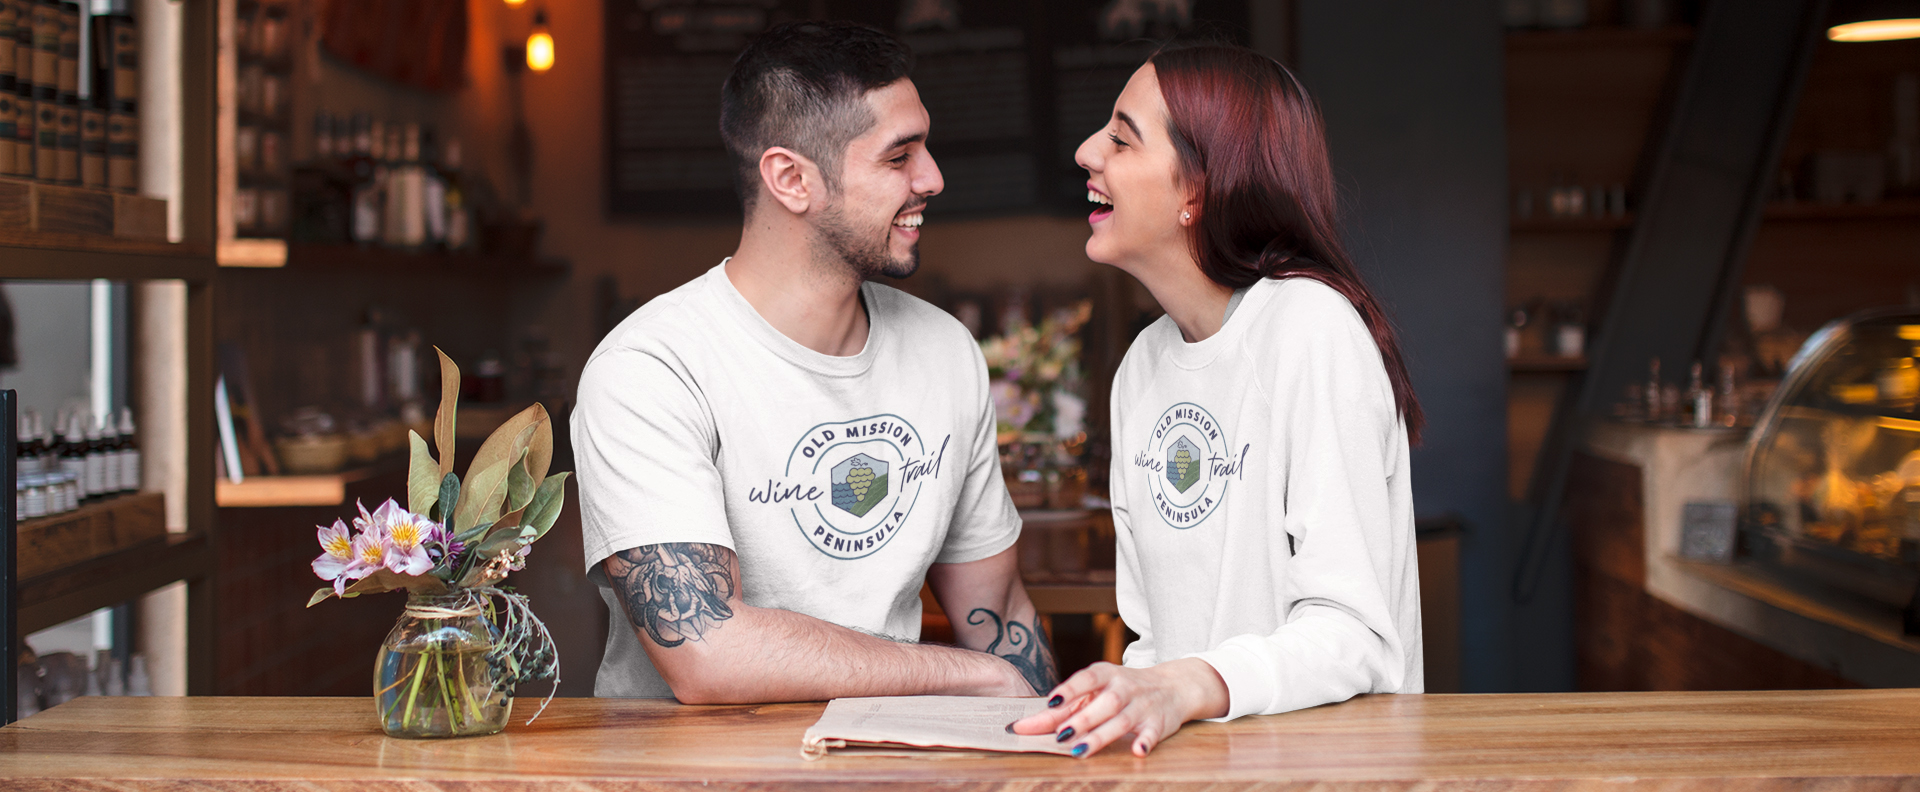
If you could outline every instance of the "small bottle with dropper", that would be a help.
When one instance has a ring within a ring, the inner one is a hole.
[[[120,485],[124,491],[137,491],[141,489],[142,472],[141,454],[136,433],[133,412],[129,407],[121,407],[117,429],[121,444],[120,462],[121,466]]]

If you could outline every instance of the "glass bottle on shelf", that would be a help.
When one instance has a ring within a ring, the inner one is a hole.
[[[1714,393],[1705,383],[1703,363],[1697,360],[1692,364],[1687,399],[1691,412],[1691,425],[1695,428],[1707,428],[1712,425],[1714,413],[1713,400]]]
[[[367,114],[356,114],[353,120],[353,153],[347,164],[352,186],[351,232],[353,241],[363,245],[370,245],[379,242],[381,227],[380,184],[384,174],[377,159],[376,138],[383,132]]]
[[[94,497],[108,493],[106,476],[107,450],[102,432],[98,423],[87,420],[85,432],[85,444],[83,454],[83,489],[87,496]]]
[[[79,413],[69,413],[64,425],[60,446],[60,465],[61,473],[72,476],[80,488],[80,496],[85,497],[91,494],[85,490],[85,480],[87,451],[84,425]]]
[[[142,463],[141,456],[132,409],[122,406],[119,416],[117,429],[122,449],[119,462],[121,466],[120,485],[123,491],[139,491],[142,485]]]
[[[468,250],[472,246],[473,214],[470,204],[471,196],[462,169],[462,148],[458,138],[450,138],[443,149],[442,160],[442,174],[446,183],[445,194],[445,210],[446,220],[445,249],[456,252]]]

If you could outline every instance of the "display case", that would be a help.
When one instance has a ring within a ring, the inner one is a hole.
[[[1744,526],[1749,550],[1761,561],[1903,609],[1905,632],[1920,635],[1920,411],[1915,408],[1920,399],[1920,307],[1869,310],[1832,323],[1814,335],[1795,356],[1779,389],[1760,415],[1747,447]]]

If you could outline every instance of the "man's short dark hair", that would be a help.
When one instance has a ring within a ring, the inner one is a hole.
[[[850,143],[876,122],[863,100],[865,94],[907,77],[914,59],[906,45],[883,31],[857,23],[833,21],[803,21],[778,24],[762,34],[739,55],[723,87],[720,130],[736,167],[736,182],[744,207],[750,210],[758,190],[760,157],[769,147],[786,147],[818,164],[829,189],[837,189],[842,154]]]

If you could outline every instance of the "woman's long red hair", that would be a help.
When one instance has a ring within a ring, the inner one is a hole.
[[[1284,66],[1254,51],[1235,46],[1205,45],[1163,49],[1150,58],[1169,112],[1170,133],[1178,153],[1182,183],[1199,195],[1199,218],[1192,224],[1191,243],[1201,270],[1214,282],[1238,290],[1266,278],[1304,277],[1320,281],[1344,295],[1363,319],[1379,351],[1411,443],[1419,444],[1425,417],[1413,390],[1396,334],[1380,303],[1364,283],[1340,241],[1336,224],[1335,186],[1320,113],[1303,86]]]

